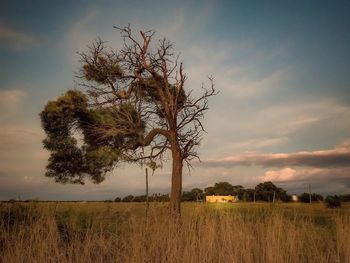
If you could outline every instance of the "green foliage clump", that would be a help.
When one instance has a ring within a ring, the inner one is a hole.
[[[310,195],[308,193],[304,193],[299,196],[299,201],[305,203],[309,203],[310,201]],[[323,201],[323,196],[320,195],[315,193],[312,193],[311,196],[311,201],[314,202],[319,202]]]
[[[115,82],[117,78],[120,78],[123,74],[123,72],[116,60],[109,58],[105,56],[100,56],[93,58],[96,60],[92,63],[88,63],[84,65],[83,66],[83,73],[86,80],[90,81],[94,81],[98,83],[105,84],[106,84],[110,82]]]
[[[130,103],[124,103],[118,106],[100,107],[90,107],[87,96],[82,92],[74,90],[69,90],[64,95],[53,101],[48,102],[46,106],[40,115],[42,124],[47,136],[43,141],[44,147],[51,152],[47,169],[46,176],[54,178],[57,182],[66,183],[77,183],[84,184],[84,178],[88,177],[95,183],[99,183],[103,181],[107,172],[111,171],[121,158],[123,149],[133,148],[137,145],[138,139],[143,134],[145,126],[141,121],[136,111]],[[83,144],[79,147],[76,135],[80,133],[83,137]],[[130,127],[124,128],[128,122]],[[100,136],[102,128],[104,136]],[[123,129],[118,129],[118,127],[123,127]]]
[[[226,182],[218,182],[220,183],[215,183],[215,185],[211,187],[206,188],[205,191],[206,195],[236,195],[237,193],[237,188],[239,188],[242,186],[232,186],[230,183]]]
[[[135,196],[132,201],[135,202],[146,202],[146,195],[141,195],[139,196]]]
[[[256,196],[256,200],[267,201],[273,201],[274,198],[278,199],[282,201],[287,202],[291,201],[291,197],[287,194],[285,190],[276,186],[272,182],[268,181],[269,182],[265,182],[258,184],[255,188]]]
[[[125,196],[122,200],[122,202],[132,202],[134,198],[134,196],[132,195],[127,195],[129,196]]]
[[[246,189],[240,185],[236,185],[234,186],[227,182],[220,182],[212,186],[205,188],[205,195],[230,195],[238,197],[238,200],[249,201],[253,201],[255,196],[255,201],[268,201],[279,200],[285,202],[291,202],[291,196],[287,194],[286,190],[283,189],[276,186],[271,182],[266,182],[258,184],[254,189]]]
[[[341,199],[336,195],[332,196],[327,196],[325,200],[326,204],[328,208],[337,208],[341,206]]]
[[[345,195],[340,195],[339,197],[342,203],[343,202],[350,202],[350,194],[343,194]]]
[[[195,188],[190,191],[184,191],[182,194],[182,201],[199,201],[203,199],[203,190],[202,190],[198,188]]]
[[[159,75],[158,74],[157,78],[150,76],[147,78],[142,82],[137,85],[136,89],[138,96],[143,98],[145,101],[150,102],[155,102],[157,103],[159,108],[158,107],[157,113],[160,117],[164,117],[164,110],[161,106],[160,99],[159,95],[156,90],[157,85],[157,81],[164,84],[164,78]],[[172,85],[173,84],[168,83],[168,90],[173,97],[174,99],[174,105],[176,105],[178,110],[180,110],[184,105],[187,99],[186,91],[182,88],[179,92],[177,96],[176,86]],[[163,91],[166,92],[166,90]]]
[[[116,197],[114,200],[114,202],[121,202],[123,200],[119,197]]]

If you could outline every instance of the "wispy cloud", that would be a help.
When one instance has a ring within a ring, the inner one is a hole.
[[[83,49],[99,36],[97,33],[97,28],[94,22],[96,22],[99,12],[97,9],[92,9],[72,24],[69,30],[66,35],[67,45],[71,50],[73,52]]]
[[[42,147],[41,141],[44,137],[43,132],[39,127],[32,125],[17,124],[15,125],[5,124],[0,127],[0,172],[2,173],[16,175],[23,174],[23,175],[31,172],[36,173],[44,169],[48,154]]]
[[[31,35],[24,33],[12,28],[9,26],[2,23],[0,23],[0,45],[1,45],[9,49],[16,50],[23,50],[33,46],[37,41],[35,37]]]
[[[3,129],[3,125],[8,121],[12,122],[16,119],[22,108],[22,106],[27,95],[22,89],[14,88],[16,89],[12,89],[0,90],[0,124]]]
[[[326,184],[329,183],[340,183],[346,186],[350,186],[350,167],[333,168],[335,167],[327,168],[297,168],[293,169],[293,168],[288,167],[278,170],[270,170],[265,172],[261,179],[263,181],[284,182],[288,183],[303,182],[314,182]]]
[[[206,166],[215,167],[222,167],[245,166],[279,167],[288,167],[303,166],[320,168],[331,167],[350,167],[350,144],[347,142],[333,149],[325,150],[290,153],[276,153],[272,154],[258,153],[245,153],[226,157],[221,159],[209,160],[202,163]],[[291,175],[291,170],[288,170],[288,176]]]
[[[19,89],[15,88],[17,89],[14,89],[0,90],[0,103],[1,107],[7,108],[10,107],[18,107],[18,106],[22,101],[26,95],[26,94],[23,90]]]

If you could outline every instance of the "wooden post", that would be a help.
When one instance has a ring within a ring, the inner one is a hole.
[[[149,203],[149,199],[148,184],[148,168],[146,168],[146,210],[147,208],[146,212],[148,209]]]
[[[254,204],[255,202],[255,190],[254,193],[253,198]]]
[[[309,187],[309,203],[311,204],[312,201],[311,196],[311,185],[310,183],[308,189]]]
[[[275,195],[276,191],[274,189],[273,196],[273,202],[275,202]]]

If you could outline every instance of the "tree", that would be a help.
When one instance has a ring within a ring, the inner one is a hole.
[[[146,202],[146,195],[142,195],[138,196],[135,196],[133,200],[133,202]]]
[[[106,47],[105,42],[99,40],[89,47],[87,52],[80,53],[81,68],[77,77],[77,84],[82,90],[71,90],[56,100],[48,102],[41,114],[42,125],[47,135],[43,146],[51,152],[46,175],[62,183],[83,183],[87,177],[95,183],[100,183],[105,179],[106,174],[122,162],[153,165],[155,167],[163,160],[165,152],[170,149],[172,165],[170,208],[173,215],[180,215],[180,207],[182,187],[182,172],[184,163],[191,166],[190,162],[199,156],[197,150],[204,130],[202,120],[208,107],[208,98],[216,94],[212,78],[208,78],[211,86],[207,89],[202,86],[203,93],[195,98],[191,90],[185,89],[186,76],[183,70],[183,64],[179,62],[179,57],[174,55],[173,44],[164,38],[151,47],[155,31],[141,31],[139,36],[134,35],[129,27],[118,28],[124,41],[123,47],[118,51]],[[80,134],[83,138],[80,148],[75,134]]]
[[[251,189],[249,188],[247,189],[243,189],[243,193],[241,197],[240,198],[239,196],[240,200],[245,201],[252,201],[250,202],[254,201],[254,195],[255,189]]]
[[[182,194],[182,201],[197,201],[202,200],[203,190],[199,189],[200,188],[195,188],[190,191],[184,191]]]
[[[339,196],[335,195],[333,196],[327,196],[325,200],[327,207],[332,208],[337,208],[341,206],[341,200]]]
[[[134,200],[134,196],[132,195],[129,195],[125,196],[122,200],[122,202],[132,202]]]
[[[340,195],[339,197],[341,201],[342,202],[349,202],[350,200],[350,194],[343,194],[345,195]]]
[[[310,201],[310,194],[308,193],[304,193],[299,196],[299,198],[300,202],[307,203],[311,202]],[[318,202],[323,201],[323,197],[321,195],[314,193],[312,193],[311,196],[311,201],[314,202]]]
[[[237,200],[242,200],[244,192],[244,187],[241,185],[237,185],[233,186],[233,195],[237,197],[239,199]]]
[[[214,183],[216,184],[212,187],[205,188],[205,194],[208,195],[235,195],[235,190],[233,186],[230,183],[226,182],[221,182],[217,183]]]
[[[196,198],[195,201],[201,201],[203,198],[203,190],[198,188],[194,188],[190,191],[195,194]]]
[[[282,200],[280,201],[289,202],[292,198],[287,194],[285,190],[276,186],[272,182],[268,181],[269,182],[265,182],[258,184],[255,188],[256,196],[256,200],[269,201]]]

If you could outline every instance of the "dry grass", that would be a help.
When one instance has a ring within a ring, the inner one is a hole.
[[[183,209],[183,218],[181,224],[174,225],[168,217],[167,204],[152,204],[146,218],[143,204],[114,204],[95,203],[79,204],[75,203],[65,204],[40,204],[2,204],[0,208],[0,262],[174,262],[320,262],[350,262],[350,207],[334,210],[326,209],[321,205],[305,205],[231,204],[184,204]]]

